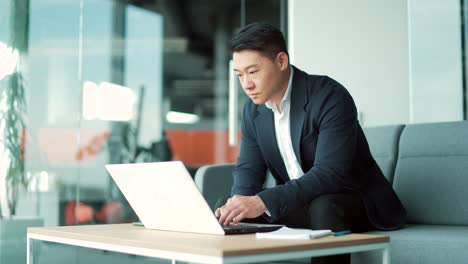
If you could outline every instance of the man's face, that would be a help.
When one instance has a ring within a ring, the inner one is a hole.
[[[244,91],[256,105],[263,104],[271,100],[281,100],[283,93],[281,93],[285,70],[286,68],[282,60],[279,55],[273,60],[263,55],[261,52],[253,50],[244,50],[233,53],[233,57],[234,69],[240,80],[240,82]]]

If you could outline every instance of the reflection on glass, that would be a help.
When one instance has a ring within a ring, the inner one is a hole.
[[[27,117],[23,128],[13,130],[22,154],[12,157],[24,164],[24,175],[29,183],[18,200],[16,214],[20,216],[36,216],[46,226],[127,222],[137,220],[135,215],[109,177],[103,166],[109,163],[148,162],[181,159],[192,174],[203,164],[234,162],[239,148],[227,145],[227,87],[229,51],[227,43],[231,35],[240,27],[241,1],[174,1],[170,0],[154,1],[81,0],[77,1],[0,1],[0,88],[2,93],[14,74],[21,73]],[[8,208],[4,180],[7,174],[3,168],[9,166],[12,156],[6,155],[4,146],[0,143],[0,208]],[[276,13],[276,5],[256,5],[263,7],[248,14],[262,18],[262,13]],[[0,121],[0,137],[12,126]],[[1,101],[0,110],[4,112],[8,109],[6,102]],[[3,251],[0,244],[0,259]]]
[[[8,47],[6,44],[0,41],[0,59],[1,57],[0,64],[0,80],[1,80],[5,77],[13,73],[17,65],[19,57],[18,51],[13,49],[12,47]]]
[[[197,123],[200,119],[198,115],[186,113],[177,112],[173,111],[169,111],[166,116],[166,118],[167,122],[171,123],[180,124],[192,124]]]
[[[106,0],[81,0],[77,1],[30,1],[27,9],[13,13],[19,22],[29,21],[25,35],[28,43],[24,59],[25,100],[27,104],[28,116],[23,138],[25,145],[25,174],[30,181],[26,197],[18,203],[18,215],[37,215],[43,219],[45,226],[129,222],[136,218],[104,169],[104,165],[110,163],[145,162],[178,159],[185,163],[192,174],[203,164],[234,162],[239,148],[227,146],[227,85],[229,52],[227,42],[232,34],[240,27],[240,1],[207,2],[203,1],[145,1],[133,2]],[[16,58],[23,62],[21,52],[16,55],[10,47],[10,1],[1,1],[0,6],[0,23],[9,26],[0,28],[0,82],[17,67]],[[254,11],[255,15],[276,11],[274,4],[271,10]],[[2,168],[7,159],[0,158]],[[5,103],[0,108],[5,109]]]
[[[133,92],[130,88],[105,82],[103,82],[97,86],[94,82],[86,81],[83,87],[83,117],[87,120],[99,119],[106,121],[128,121],[132,119],[133,115],[133,108],[135,100],[135,96]]]
[[[80,22],[80,1],[65,1],[61,2],[47,1],[30,1],[29,8],[28,53],[26,83],[28,84],[26,92],[28,112],[26,150],[26,168],[31,178],[29,189],[30,195],[18,210],[27,215],[35,213],[43,219],[46,226],[62,225],[64,217],[63,210],[64,200],[69,199],[76,200],[76,187],[79,177],[79,160],[77,154],[79,147],[79,139],[76,134],[79,130],[81,87],[78,75]]]

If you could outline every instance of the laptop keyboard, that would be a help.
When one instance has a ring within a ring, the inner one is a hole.
[[[255,228],[256,228],[256,226],[248,225],[240,223],[238,224],[231,224],[223,226],[223,229],[227,230],[238,229]]]
[[[264,232],[268,232],[276,230],[282,227],[281,225],[275,225],[267,226],[260,224],[254,224],[246,223],[244,224],[241,223],[237,224],[230,224],[226,226],[222,226],[226,234],[238,234],[249,233]]]

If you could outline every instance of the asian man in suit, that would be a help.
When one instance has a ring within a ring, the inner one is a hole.
[[[273,26],[262,23],[254,23],[243,28],[231,41],[234,69],[240,80],[243,90],[251,99],[244,105],[240,151],[234,172],[234,180],[231,197],[214,212],[222,224],[235,223],[251,219],[262,222],[281,223],[289,226],[315,229],[350,230],[354,232],[362,232],[376,229],[389,230],[401,228],[405,224],[406,211],[395,193],[371,155],[367,141],[357,118],[356,106],[349,92],[338,82],[327,76],[310,75],[291,65],[284,38],[281,32]],[[314,259],[314,263],[349,263],[350,255],[337,256]],[[274,176],[278,186],[267,189],[263,188],[267,170]]]

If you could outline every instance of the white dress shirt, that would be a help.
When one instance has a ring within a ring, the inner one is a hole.
[[[276,107],[275,103],[270,101],[265,103],[266,107],[267,107],[273,111],[274,115],[276,138],[279,150],[285,165],[288,175],[291,180],[300,178],[304,173],[302,170],[296,157],[293,149],[290,131],[290,118],[291,90],[293,75],[293,70],[294,69],[290,68],[290,76],[289,80],[288,87],[281,101],[280,106],[280,110]]]

